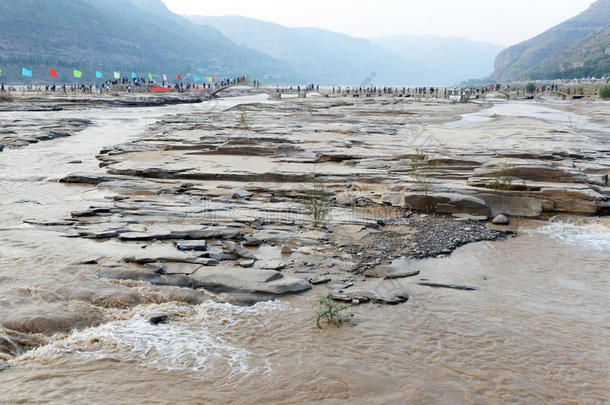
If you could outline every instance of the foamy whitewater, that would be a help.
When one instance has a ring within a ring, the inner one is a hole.
[[[565,221],[556,221],[537,230],[556,239],[568,244],[574,245],[596,250],[610,252],[610,220],[604,219],[581,219],[576,223]]]
[[[33,361],[55,361],[68,354],[75,355],[85,359],[113,359],[119,361],[130,360],[162,370],[195,372],[200,373],[212,371],[216,362],[224,363],[230,367],[232,376],[237,377],[254,373],[260,374],[270,372],[270,363],[265,359],[257,359],[250,351],[237,346],[218,336],[214,331],[229,335],[231,328],[240,326],[233,316],[242,315],[257,317],[264,316],[272,311],[289,310],[277,301],[259,303],[250,307],[240,307],[212,301],[208,301],[193,307],[172,304],[140,306],[126,313],[117,313],[117,320],[99,326],[76,332],[62,339],[55,340],[52,344],[41,347],[17,358],[14,363]],[[169,315],[169,323],[154,325],[148,320],[155,314]]]

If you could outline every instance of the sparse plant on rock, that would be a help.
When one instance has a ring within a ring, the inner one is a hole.
[[[603,86],[602,86],[599,91],[599,94],[602,99],[610,99],[610,84],[608,84]]]
[[[13,101],[13,97],[10,94],[6,93],[1,93],[0,91],[0,102],[11,102]]]
[[[332,324],[338,327],[342,326],[347,320],[353,316],[353,314],[346,315],[344,312],[351,307],[348,305],[341,305],[334,301],[331,296],[321,297],[319,301],[319,307],[316,321],[316,325],[319,329],[323,329],[322,321],[326,321],[326,325]]]
[[[424,209],[428,214],[431,209],[429,198],[430,185],[433,178],[433,173],[432,169],[436,166],[436,162],[431,162],[427,155],[417,149],[415,155],[411,157],[410,166],[410,174],[414,177],[419,189],[423,192],[424,198]]]
[[[514,170],[511,166],[497,172],[492,187],[502,194],[502,203],[501,208],[505,215],[509,215],[509,205],[513,208],[514,220],[512,221],[514,234],[517,236],[523,215],[522,213],[526,207],[528,194],[525,184],[523,184],[523,191],[515,195],[511,194],[511,190],[519,190],[519,188],[513,184],[516,179],[514,176]],[[511,198],[514,196],[518,198],[515,199]],[[517,204],[512,204],[514,200]]]
[[[247,115],[245,111],[241,113],[240,118],[240,125],[242,129],[247,130],[249,129],[247,122]]]
[[[318,227],[324,224],[332,208],[331,198],[323,181],[315,178],[312,181],[312,188],[306,191],[306,196],[304,202],[306,214],[311,220],[313,226]]]

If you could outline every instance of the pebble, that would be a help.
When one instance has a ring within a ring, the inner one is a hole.
[[[509,220],[506,215],[501,214],[499,215],[497,215],[492,221],[493,224],[500,225],[507,225],[509,224]]]

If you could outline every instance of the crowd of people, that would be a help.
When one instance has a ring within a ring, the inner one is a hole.
[[[239,77],[227,78],[219,81],[211,80],[207,83],[199,83],[192,81],[181,81],[173,82],[162,80],[160,84],[156,81],[145,78],[131,78],[110,79],[100,83],[70,84],[64,84],[59,86],[55,84],[16,86],[5,86],[4,82],[0,83],[0,92],[15,91],[35,91],[40,92],[44,91],[54,93],[58,92],[69,93],[96,93],[103,94],[111,91],[142,92],[151,92],[153,88],[159,87],[178,92],[182,92],[198,90],[202,91],[206,90],[210,91],[229,86],[243,84],[247,83],[248,77],[245,75]],[[253,83],[255,87],[260,87],[260,82],[254,79]]]

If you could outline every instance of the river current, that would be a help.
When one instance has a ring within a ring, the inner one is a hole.
[[[139,293],[149,300],[128,310],[106,307],[102,322],[90,322],[103,317],[79,295],[99,293],[100,281],[65,269],[65,264],[93,257],[101,247],[90,241],[69,241],[54,232],[23,224],[26,218],[58,220],[105,197],[96,187],[60,184],[55,180],[76,170],[70,161],[81,160],[78,171],[98,171],[95,155],[106,145],[121,143],[139,136],[158,119],[190,109],[195,112],[226,108],[241,102],[262,101],[265,97],[249,97],[185,106],[133,109],[99,109],[45,113],[0,113],[0,119],[30,118],[37,114],[59,114],[93,120],[93,125],[71,137],[0,152],[0,307],[4,325],[28,319],[31,330],[48,327],[50,323],[76,322],[73,334],[58,334],[35,349],[12,357],[9,369],[0,373],[0,404],[98,403],[289,404],[313,403],[434,404],[605,404],[610,396],[609,350],[610,332],[610,220],[599,218],[523,223],[519,237],[499,242],[483,242],[462,247],[452,255],[412,264],[428,278],[481,287],[479,291],[460,291],[411,285],[409,302],[398,306],[364,305],[352,308],[353,325],[319,330],[314,324],[317,302],[324,289],[243,308],[209,301],[198,305],[155,302],[154,292],[141,285]],[[161,311],[172,316],[170,324],[152,326],[147,316]],[[494,115],[520,107],[516,102],[510,107],[495,108]],[[52,298],[73,294],[74,300]]]

